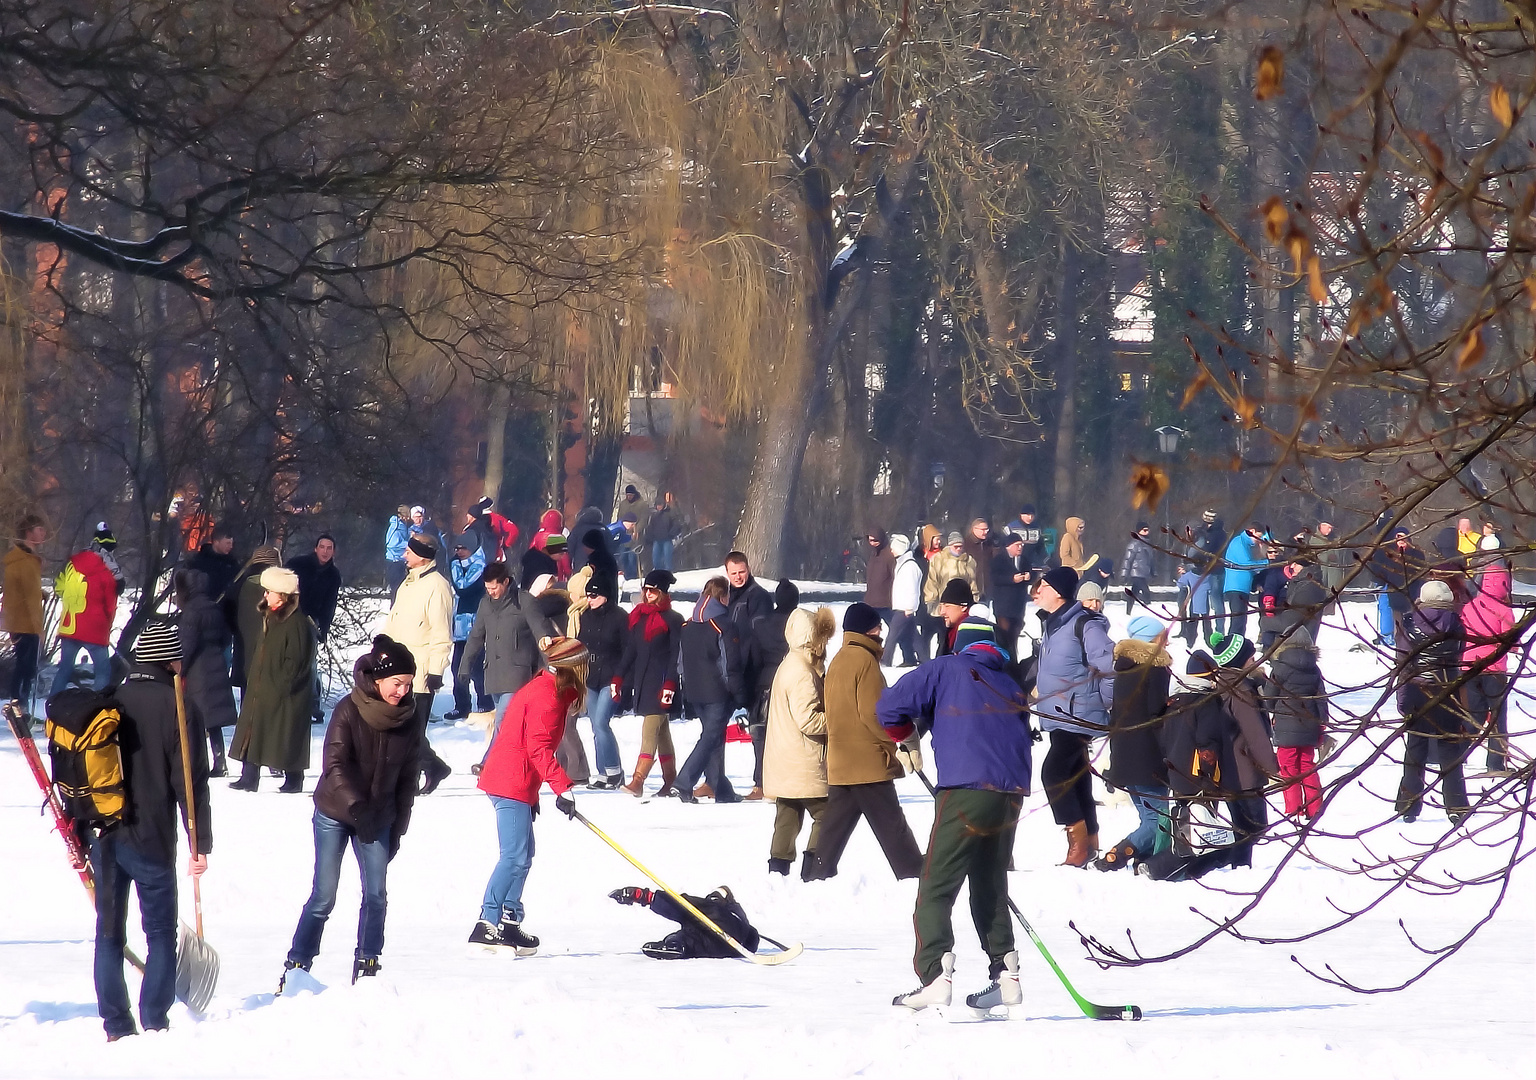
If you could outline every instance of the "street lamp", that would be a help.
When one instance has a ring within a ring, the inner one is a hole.
[[[1165,495],[1164,509],[1165,542],[1169,543],[1170,549],[1174,546],[1171,542],[1172,537],[1170,516],[1171,496],[1171,459],[1176,455],[1179,439],[1188,432],[1173,425],[1166,425],[1155,429],[1160,451],[1170,458],[1169,490]],[[1177,557],[1170,553],[1170,570],[1176,565],[1174,561]]]

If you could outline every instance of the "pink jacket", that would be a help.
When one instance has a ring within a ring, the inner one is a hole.
[[[1514,619],[1510,603],[1511,575],[1508,568],[1500,565],[1490,565],[1481,575],[1479,593],[1461,609],[1466,638],[1462,664],[1468,668],[1487,657],[1495,657],[1484,670],[1490,672],[1507,672],[1508,643],[1499,640],[1513,631]]]

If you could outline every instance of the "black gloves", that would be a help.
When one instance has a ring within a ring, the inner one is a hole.
[[[576,805],[573,798],[570,793],[562,794],[556,796],[555,804],[557,809],[569,818],[574,820],[576,813]]]
[[[433,753],[423,767],[422,781],[419,788],[419,795],[429,795],[435,791],[443,780],[452,772],[451,768]]]
[[[443,678],[439,675],[427,675],[425,679],[425,684],[427,691],[434,694],[442,688],[443,684]]]
[[[614,890],[609,894],[610,898],[622,905],[628,905],[639,904],[649,906],[654,896],[654,891],[638,887],[624,887]]]

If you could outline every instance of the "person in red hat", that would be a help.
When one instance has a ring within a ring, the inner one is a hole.
[[[585,700],[589,658],[588,648],[575,638],[556,637],[542,649],[549,666],[524,685],[509,702],[483,764],[477,786],[489,796],[496,812],[500,855],[484,892],[481,916],[468,939],[471,945],[492,952],[512,951],[520,956],[533,955],[540,941],[521,929],[524,913],[521,897],[534,855],[533,820],[538,811],[540,790],[546,782],[556,794],[556,807],[570,818],[576,813],[571,780],[556,760],[555,751],[563,739],[567,722]]]

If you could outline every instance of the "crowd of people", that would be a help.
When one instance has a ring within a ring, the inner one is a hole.
[[[949,534],[927,524],[909,536],[870,530],[864,598],[843,611],[839,647],[828,661],[838,622],[829,608],[802,607],[795,582],[758,583],[745,553],[732,551],[690,604],[674,609],[670,507],[665,497],[643,516],[631,486],[609,524],[584,512],[568,533],[553,509],[521,553],[518,528],[481,499],[447,538],[422,507],[402,506],[385,528],[390,607],[327,725],[313,797],[314,878],[283,973],[314,963],[349,845],[362,869],[364,900],[354,952],[354,980],[377,972],[383,943],[386,875],[420,797],[450,774],[426,737],[436,696],[453,676],[451,719],[480,719],[488,747],[473,771],[494,812],[500,848],[469,943],[526,955],[540,946],[522,925],[539,792],[546,784],[569,816],[579,789],[694,802],[773,801],[767,870],[809,881],[834,877],[858,823],[866,820],[896,878],[918,878],[915,967],[923,986],[894,1002],[915,1009],[949,1001],[954,964],[952,906],[964,881],[992,981],[966,1001],[980,1010],[1021,1000],[1006,881],[1014,831],[1033,778],[1033,741],[1047,743],[1039,773],[1052,816],[1065,832],[1065,865],[1183,880],[1251,861],[1276,792],[1296,824],[1326,812],[1318,770],[1330,735],[1329,690],[1318,667],[1317,630],[1352,568],[1362,563],[1382,596],[1377,644],[1392,651],[1405,739],[1396,812],[1409,822],[1421,814],[1430,761],[1453,824],[1470,812],[1463,767],[1473,745],[1486,744],[1490,773],[1508,773],[1507,707],[1515,633],[1510,569],[1491,520],[1474,532],[1468,519],[1437,535],[1433,559],[1384,516],[1381,541],[1358,553],[1336,545],[1327,521],[1279,541],[1259,522],[1229,536],[1214,509],[1177,546],[1178,618],[1160,619],[1149,603],[1156,547],[1144,522],[1131,534],[1119,566],[1129,623],[1118,641],[1103,608],[1116,572],[1090,548],[1085,518],[1067,517],[1059,534],[1041,527],[1029,504],[996,535],[984,518]],[[115,693],[137,741],[124,769],[133,826],[92,839],[98,890],[97,984],[109,1038],[135,1030],[120,986],[124,901],[131,881],[162,923],[167,889],[175,911],[170,816],[190,799],[197,811],[199,875],[213,843],[206,782],[241,763],[232,789],[257,792],[264,769],[282,775],[281,793],[302,793],[311,764],[311,722],[325,719],[315,658],[334,621],[342,580],[330,534],[290,560],[264,544],[239,561],[231,532],[220,525],[171,575],[176,617],[152,622],[114,684],[108,639],[122,582],[105,522],[86,549],[69,558],[54,585],[65,613],[57,691],[68,687],[79,649],[92,657],[92,690]],[[4,616],[19,658],[12,699],[29,700],[41,627],[41,520],[27,517],[5,562]],[[924,771],[923,737],[936,761],[934,821],[925,846],[912,834],[894,781]],[[163,1027],[175,944],[151,933],[141,1023]],[[1101,844],[1094,776],[1129,796],[1139,825],[1117,844]],[[179,680],[193,729],[191,789],[169,765],[181,751],[171,685]],[[753,744],[752,787],[738,793],[723,765],[733,727]],[[644,947],[654,957],[708,955],[696,933],[679,932]],[[627,769],[610,722],[629,712],[641,717],[638,756]],[[699,721],[699,736],[680,765],[670,730],[682,717]],[[1173,672],[1171,635],[1191,646],[1184,672]],[[621,581],[637,577],[647,563],[632,608],[621,605]],[[592,764],[575,721],[590,722]],[[886,669],[916,666],[891,684]]]

